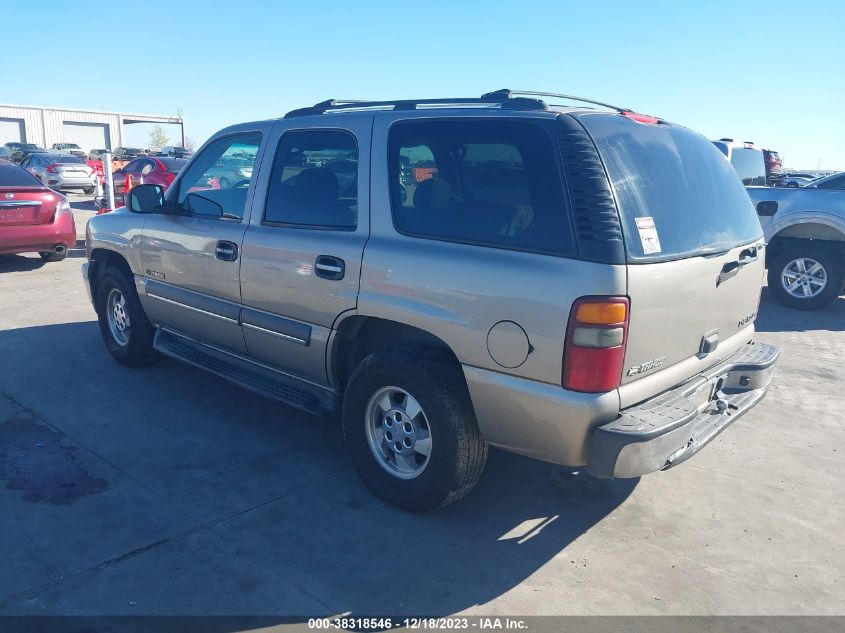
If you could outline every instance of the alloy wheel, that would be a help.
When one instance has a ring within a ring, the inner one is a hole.
[[[811,258],[799,257],[788,262],[782,270],[781,281],[783,287],[789,295],[797,299],[809,299],[818,296],[827,286],[828,278],[827,271],[821,263]]]
[[[369,446],[372,453],[379,465],[392,475],[402,479],[412,479],[418,477],[429,463],[432,447],[432,441],[429,423],[424,411],[416,399],[404,389],[392,385],[377,390],[368,401],[365,414],[366,433]]]
[[[108,294],[106,306],[106,314],[110,332],[115,343],[122,347],[126,346],[129,342],[130,336],[130,321],[128,309],[125,298],[119,289],[113,287]]]

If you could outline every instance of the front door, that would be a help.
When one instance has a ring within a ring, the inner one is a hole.
[[[261,130],[250,130],[217,138],[202,150],[186,169],[184,174],[174,185],[177,190],[168,192],[167,213],[148,216],[143,235],[142,256],[145,279],[144,307],[151,320],[158,325],[183,333],[199,341],[241,353],[246,351],[239,320],[241,305],[239,274],[242,241],[248,220],[248,211],[252,193],[252,170],[261,145]],[[214,173],[219,165],[235,161],[251,167],[222,188]]]
[[[356,308],[362,255],[369,232],[369,143],[373,116],[371,112],[344,118],[343,127],[333,127],[327,121],[324,128],[297,129],[296,120],[281,121],[275,129],[267,152],[275,152],[272,170],[266,171],[259,178],[251,220],[244,239],[241,267],[241,288],[244,307],[242,315],[243,333],[250,355],[260,361],[321,385],[328,384],[326,372],[326,346],[333,325],[339,313]]]

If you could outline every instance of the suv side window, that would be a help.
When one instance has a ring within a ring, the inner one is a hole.
[[[196,215],[234,219],[242,219],[244,214],[248,190],[252,180],[254,165],[262,136],[257,131],[226,136],[216,139],[202,151],[190,165],[180,183],[177,200],[184,210]],[[225,166],[236,161],[242,166],[236,170],[227,170]]]
[[[284,133],[279,144],[273,166],[264,214],[263,224],[344,230],[354,230],[357,225],[358,183],[358,147],[355,137],[349,132],[337,130],[297,130]]]
[[[574,252],[573,233],[565,200],[554,141],[548,131],[533,123],[512,120],[399,121],[390,129],[389,148],[391,196],[395,226],[402,233],[436,239],[557,255],[568,255]]]

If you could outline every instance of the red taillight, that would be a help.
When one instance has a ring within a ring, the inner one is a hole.
[[[621,113],[626,117],[640,123],[649,124],[658,124],[661,122],[658,118],[648,115],[628,111]]]
[[[163,177],[165,181],[165,189],[167,189],[172,183],[175,180],[176,174],[169,172],[164,172]]]
[[[606,392],[617,388],[620,383],[626,346],[629,315],[629,300],[624,297],[581,297],[573,305],[568,324],[564,356],[562,383],[564,388],[582,392]]]
[[[56,168],[58,167],[58,165],[54,163],[55,164],[50,164],[46,169],[47,172],[56,174],[59,173]]]

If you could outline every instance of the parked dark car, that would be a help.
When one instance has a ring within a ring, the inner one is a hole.
[[[46,150],[33,143],[9,142],[3,146],[10,152],[11,160],[16,163],[20,163],[27,155],[34,153],[45,152]]]
[[[158,155],[163,156],[168,156],[176,158],[185,158],[189,157],[193,155],[192,151],[184,147],[180,146],[166,146],[162,147]]]
[[[146,156],[146,152],[142,149],[138,148],[124,147],[119,147],[114,150],[113,154],[113,158],[118,159],[126,159],[133,158],[141,156]]]

